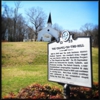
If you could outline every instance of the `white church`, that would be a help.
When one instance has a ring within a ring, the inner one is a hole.
[[[56,30],[52,28],[52,22],[51,18],[51,14],[50,12],[47,24],[47,27],[38,32],[38,34],[37,41],[41,41],[50,42],[54,40],[59,41],[60,34],[59,31]]]

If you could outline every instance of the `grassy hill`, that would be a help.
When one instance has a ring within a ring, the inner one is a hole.
[[[45,42],[15,42],[11,43],[11,42],[6,43],[8,42],[2,44],[2,65],[3,67],[12,66],[20,65],[24,65],[31,64],[29,65],[37,64],[35,65],[47,64],[47,58],[46,60],[47,56],[47,43]],[[39,60],[37,63],[37,59]]]
[[[47,42],[3,42],[2,45],[2,56],[1,54],[2,62],[2,76],[1,74],[2,78],[2,96],[6,95],[7,94],[10,92],[12,92],[16,93],[21,89],[31,84],[35,83],[44,84],[48,84],[52,86],[56,86],[62,89],[62,86],[61,86],[54,82],[49,82],[47,78]],[[93,81],[98,82],[98,48],[92,48],[93,72]]]

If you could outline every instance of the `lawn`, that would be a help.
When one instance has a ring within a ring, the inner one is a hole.
[[[62,88],[63,87],[58,84],[57,83],[48,81],[47,76],[47,42],[3,42],[1,52],[2,50],[2,57],[1,55],[2,61],[2,70],[1,68],[2,74],[2,79],[1,77],[2,85],[2,97],[10,92],[14,92],[15,94],[19,92],[19,90],[31,84],[35,83],[44,84],[48,84],[52,86],[56,86],[62,89]],[[98,82],[98,48],[92,48],[92,54],[93,72],[93,80],[94,82]]]

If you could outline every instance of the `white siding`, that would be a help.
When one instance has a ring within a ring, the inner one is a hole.
[[[42,37],[43,42],[44,41],[49,41],[47,42],[51,41],[52,36],[56,38],[58,41],[59,39],[59,32],[49,26],[47,27],[42,30],[38,32],[38,36],[37,40],[40,41]]]

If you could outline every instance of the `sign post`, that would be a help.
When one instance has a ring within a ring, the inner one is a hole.
[[[64,87],[64,99],[66,99],[70,98],[70,89],[68,84],[65,84]]]
[[[58,43],[56,42],[48,43],[48,80],[60,83],[75,85],[79,86],[90,87],[91,89],[92,85],[92,57],[91,55],[92,51],[91,44],[91,38],[90,36],[84,37],[79,37],[75,40],[73,39],[71,34],[67,31],[64,31],[62,34],[62,35],[59,42]]]

